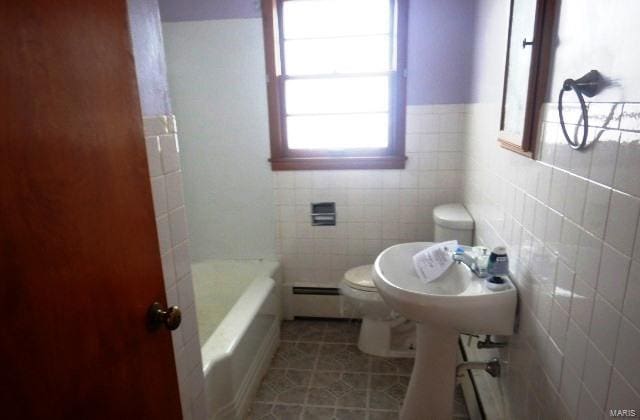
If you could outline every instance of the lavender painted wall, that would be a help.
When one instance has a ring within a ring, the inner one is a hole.
[[[409,14],[408,62],[407,101],[409,105],[445,104],[468,103],[470,98],[473,49],[475,0],[411,0]],[[260,13],[255,0],[187,0],[180,1],[170,0],[159,0],[162,20],[167,22],[249,18],[260,18]]]
[[[142,114],[146,116],[166,115],[172,113],[168,93],[168,87],[164,49],[158,4],[158,0],[128,0],[129,25],[131,33],[139,93],[141,102]]]
[[[408,69],[407,92],[408,105],[436,104],[452,104],[469,102],[471,81],[471,66],[473,59],[473,49],[475,1],[471,0],[411,0],[409,11]]]

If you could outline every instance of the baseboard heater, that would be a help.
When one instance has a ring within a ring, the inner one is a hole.
[[[341,294],[339,288],[310,287],[293,287],[293,295],[311,295],[332,296],[336,296]]]

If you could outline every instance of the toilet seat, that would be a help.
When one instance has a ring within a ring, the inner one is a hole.
[[[367,292],[377,292],[377,289],[373,281],[372,274],[372,265],[362,265],[348,270],[344,275],[344,279],[348,286],[355,289]]]

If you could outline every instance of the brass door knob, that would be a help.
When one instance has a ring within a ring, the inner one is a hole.
[[[159,302],[154,302],[150,307],[148,313],[148,318],[151,329],[156,329],[163,325],[169,330],[174,330],[178,328],[181,322],[181,311],[178,306],[172,306],[164,310]]]

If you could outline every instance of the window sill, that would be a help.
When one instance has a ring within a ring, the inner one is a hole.
[[[370,157],[298,157],[276,158],[270,159],[271,165],[273,171],[297,170],[335,170],[358,169],[404,169],[407,158],[404,156],[374,156]]]

